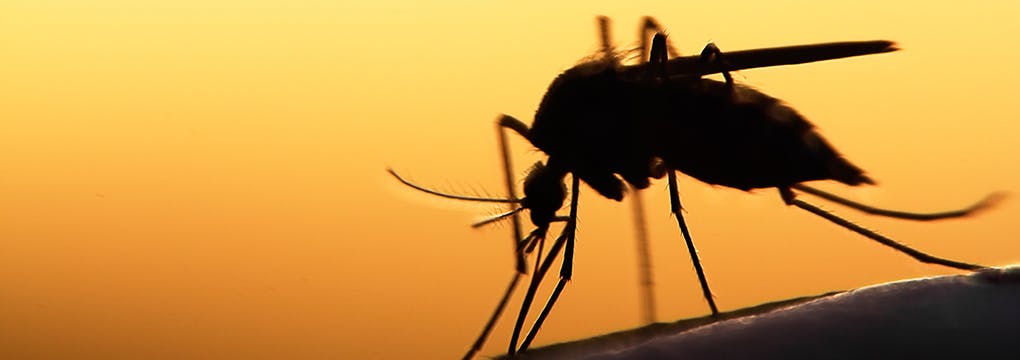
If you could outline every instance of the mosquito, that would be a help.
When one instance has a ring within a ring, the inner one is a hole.
[[[420,191],[447,198],[510,204],[508,211],[474,224],[480,226],[508,218],[512,221],[515,272],[500,302],[464,358],[470,359],[480,350],[528,266],[524,258],[538,248],[532,277],[515,323],[507,354],[511,356],[528,348],[571,276],[579,191],[581,181],[605,198],[622,201],[627,185],[635,189],[648,188],[652,179],[667,178],[671,209],[692,260],[704,296],[714,317],[719,313],[683,215],[677,183],[677,170],[702,182],[748,191],[761,188],[776,188],[785,204],[797,207],[924,262],[965,270],[977,270],[985,267],[946,259],[920,252],[796,198],[796,190],[874,215],[917,220],[932,220],[966,216],[990,206],[998,197],[995,193],[967,209],[925,214],[874,208],[802,184],[807,181],[832,180],[853,186],[875,183],[863,171],[840,155],[799,113],[781,101],[749,87],[734,83],[730,72],[750,68],[795,64],[896,51],[895,43],[887,41],[842,42],[749,50],[724,53],[711,42],[698,56],[677,57],[660,25],[647,16],[640,27],[640,64],[627,66],[610,45],[607,18],[601,17],[600,22],[602,49],[596,56],[561,73],[548,88],[530,127],[512,116],[502,115],[497,121],[497,141],[501,154],[507,198],[470,197],[444,193],[414,184],[389,169],[400,182]],[[523,184],[524,197],[517,197],[507,136],[508,130],[521,136],[547,155],[546,161],[536,162],[528,171]],[[562,250],[560,277],[547,302],[519,346],[522,329],[540,283]],[[542,259],[542,252],[551,223],[563,222],[563,228]],[[534,228],[526,235],[521,232],[519,214],[527,209]],[[725,82],[701,77],[712,73],[722,73]],[[568,215],[557,215],[570,195]],[[567,174],[571,183],[569,193],[566,184]]]

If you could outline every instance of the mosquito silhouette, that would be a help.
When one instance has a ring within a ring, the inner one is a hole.
[[[651,179],[667,178],[672,211],[692,260],[704,296],[713,316],[719,313],[681,210],[676,174],[677,170],[703,182],[744,190],[776,187],[783,201],[906,254],[922,262],[973,271],[984,267],[937,257],[906,246],[796,198],[794,189],[874,215],[917,220],[932,220],[965,216],[990,206],[998,196],[994,194],[966,209],[926,214],[881,209],[862,204],[801,184],[813,180],[833,180],[849,185],[875,184],[863,171],[840,155],[801,115],[781,101],[749,87],[734,83],[729,72],[752,68],[795,64],[896,51],[894,43],[887,41],[839,42],[730,52],[725,54],[710,42],[698,56],[678,57],[655,19],[646,16],[640,28],[639,65],[623,65],[623,55],[613,51],[608,33],[608,19],[599,17],[602,49],[591,59],[562,72],[550,85],[530,126],[506,114],[497,119],[497,134],[508,198],[471,197],[445,193],[414,184],[389,169],[400,182],[420,191],[450,199],[511,204],[506,212],[474,224],[478,226],[509,218],[512,222],[516,272],[491,317],[464,358],[471,358],[479,351],[506,306],[522,275],[528,271],[525,256],[536,253],[532,278],[518,314],[508,348],[508,356],[527,350],[573,273],[572,266],[580,185],[581,180],[605,198],[622,201],[627,184],[637,190],[649,187]],[[545,162],[536,162],[527,173],[523,185],[524,197],[517,197],[506,130],[516,133],[549,156]],[[521,332],[537,290],[559,253],[563,252],[559,281],[519,347]],[[565,223],[543,258],[542,253],[551,223]],[[527,209],[534,228],[525,236],[520,228],[519,213]],[[703,79],[702,75],[721,73],[726,81]],[[569,195],[568,215],[557,215]],[[569,193],[565,182],[571,174]]]

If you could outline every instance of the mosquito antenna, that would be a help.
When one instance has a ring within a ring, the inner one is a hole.
[[[505,219],[516,214],[524,209],[523,207],[519,207],[509,211],[495,215],[474,223],[470,226],[473,228],[479,228]]]
[[[965,208],[947,211],[930,213],[919,213],[879,208],[851,200],[825,191],[801,184],[794,184],[792,188],[850,208],[874,215],[903,219],[922,221],[928,221],[969,216],[977,212],[985,210],[995,205],[1005,197],[1005,193],[997,192],[988,195],[976,203],[970,206]]]
[[[389,173],[402,183],[416,190],[441,197],[458,200],[484,202],[507,203],[521,203],[521,199],[512,199],[492,198],[469,196],[450,194],[431,189],[415,184],[404,178],[392,169],[387,168],[387,172]]]

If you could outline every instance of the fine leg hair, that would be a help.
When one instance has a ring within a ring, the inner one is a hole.
[[[667,170],[669,186],[671,210],[675,217],[689,252],[692,261],[699,279],[703,294],[706,299],[711,310],[712,316],[718,316],[719,312],[716,305],[708,283],[697,252],[682,214],[682,206],[680,201],[675,170]]]
[[[996,204],[1004,195],[1001,193],[993,193],[988,195],[974,204],[965,208],[940,212],[924,213],[909,212],[879,208],[858,202],[815,188],[802,184],[794,184],[792,189],[798,190],[869,214],[894,218],[922,221],[927,221],[961,217],[972,215],[980,211],[985,210]]]
[[[795,194],[788,188],[779,188],[781,197],[786,204],[796,206],[811,213],[847,229],[862,235],[910,256],[917,260],[922,262],[940,265],[963,270],[979,270],[985,268],[984,266],[954,261],[933,256],[909,247],[851,222],[806,202],[796,199]]]
[[[561,268],[559,281],[557,285],[539,316],[536,320],[518,351],[523,353],[529,347],[558,298],[567,282],[572,278],[572,264],[575,240],[579,185],[579,180],[576,176],[572,176],[571,201],[569,219],[556,243],[559,243],[565,236],[566,243]],[[544,276],[556,254],[551,251],[540,270]],[[540,274],[535,273],[532,284],[536,287],[540,279]],[[527,314],[522,306],[522,312],[518,320],[519,325],[523,320],[523,316]],[[534,298],[533,288],[529,287],[529,297]],[[526,303],[530,305],[531,299],[525,298]],[[508,355],[513,355],[512,349]],[[517,330],[515,326],[515,339]]]

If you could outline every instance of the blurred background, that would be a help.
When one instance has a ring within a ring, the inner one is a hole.
[[[709,5],[691,1],[477,3],[472,1],[44,1],[9,0],[0,5],[0,350],[0,357],[11,359],[224,359],[449,358],[459,356],[472,343],[513,272],[508,225],[471,230],[468,224],[500,209],[431,198],[400,185],[383,171],[391,166],[421,184],[452,192],[503,194],[494,130],[496,115],[506,112],[528,122],[551,79],[597,49],[595,15],[612,17],[614,42],[622,48],[634,47],[641,15],[657,16],[680,51],[691,55],[713,40],[723,51],[844,40],[895,39],[904,51],[797,66],[745,70],[736,79],[785,100],[813,121],[834,146],[881,184],[860,189],[819,182],[819,187],[873,204],[908,210],[941,210],[969,205],[991,191],[1008,191],[1015,196],[975,218],[921,224],[871,217],[833,205],[824,207],[922,250],[958,260],[998,266],[1020,262],[1020,180],[1016,84],[1020,82],[1017,5],[1006,1],[948,2],[885,2],[733,1]],[[774,190],[746,192],[710,186],[682,176],[680,186],[691,229],[721,310],[895,280],[957,272],[921,263],[782,203]],[[575,275],[536,341],[542,345],[641,325],[630,204],[609,201],[582,187]],[[708,310],[668,208],[666,185],[662,180],[645,192],[660,321],[707,315]],[[481,354],[503,353],[513,320],[504,316]],[[518,138],[513,144],[518,177],[542,154]]]

